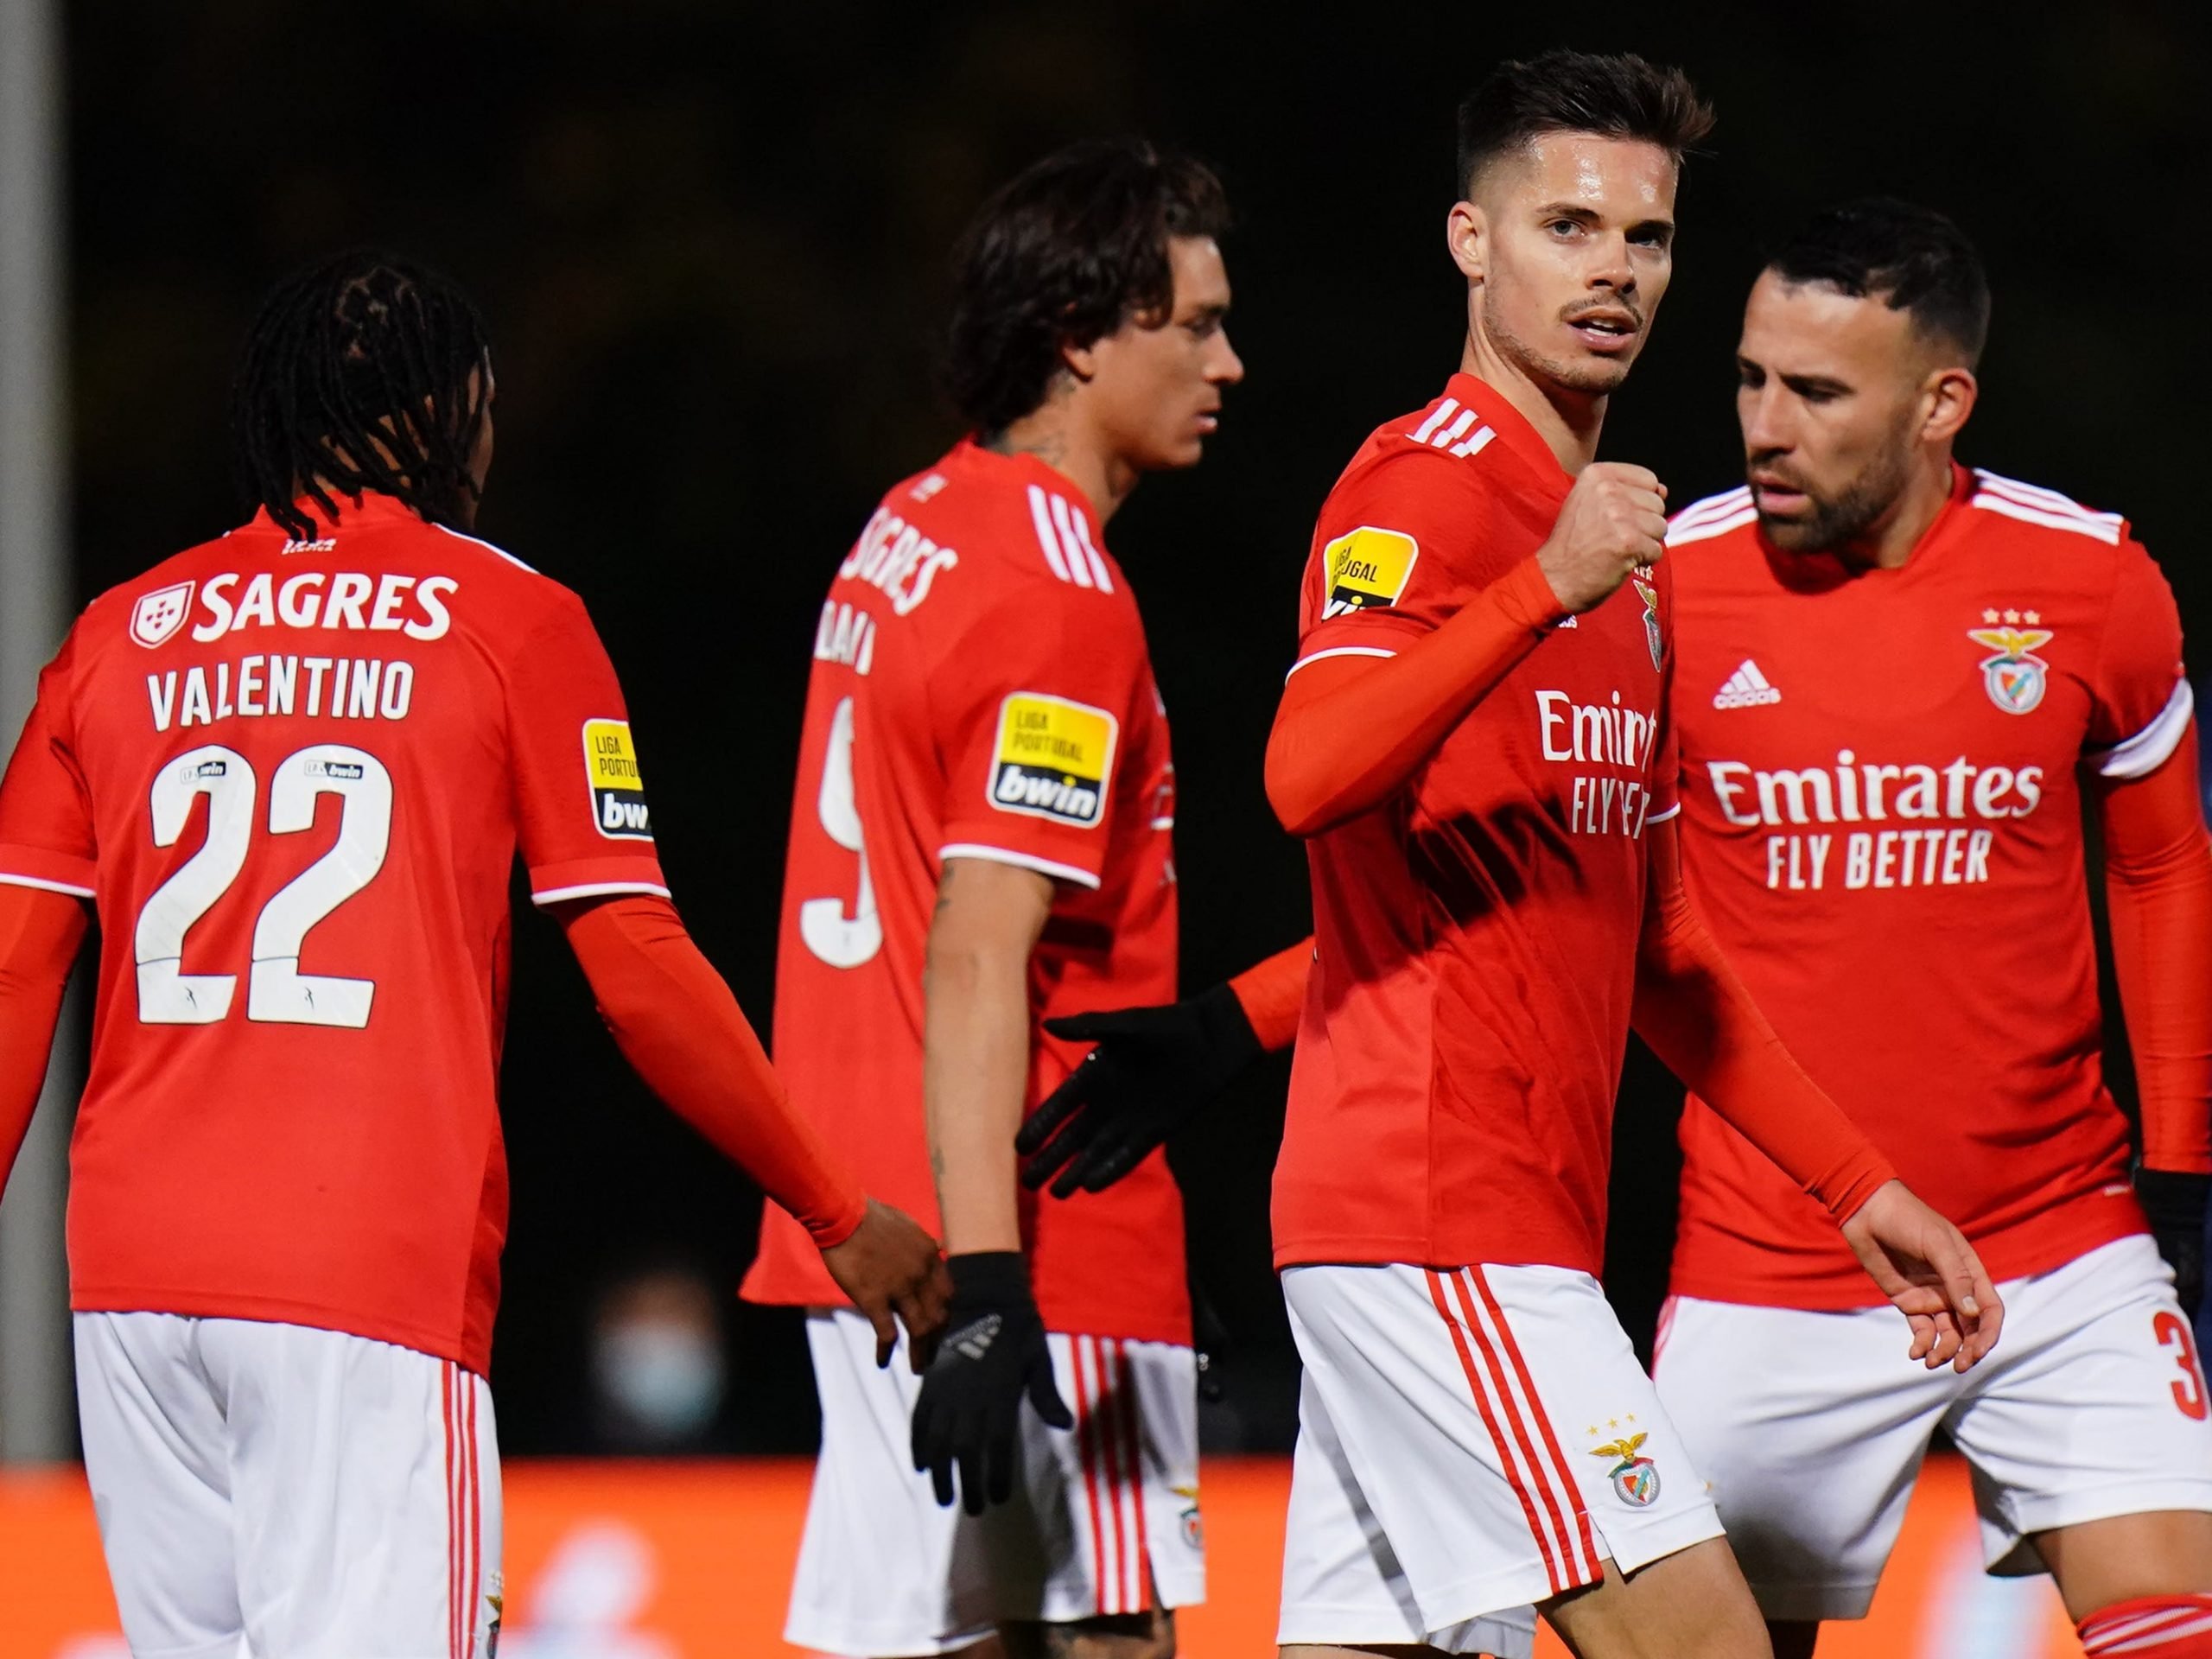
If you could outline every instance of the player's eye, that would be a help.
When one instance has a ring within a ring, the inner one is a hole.
[[[1756,390],[1764,384],[1765,377],[1762,370],[1753,364],[1738,363],[1738,381],[1741,387]]]
[[[1559,219],[1548,222],[1547,230],[1560,239],[1566,239],[1580,233],[1583,227],[1578,221],[1567,219]]]
[[[1185,326],[1194,338],[1203,340],[1210,338],[1220,332],[1222,322],[1218,316],[1206,316],[1193,320]]]
[[[1671,237],[1668,230],[1659,226],[1639,227],[1630,233],[1629,240],[1637,245],[1657,251],[1664,251],[1670,245]]]

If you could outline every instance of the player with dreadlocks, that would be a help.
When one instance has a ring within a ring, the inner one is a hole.
[[[937,1247],[906,1215],[873,1202],[785,1097],[734,997],[684,933],[659,868],[620,684],[580,601],[566,588],[467,535],[492,454],[493,373],[481,321],[457,287],[419,265],[373,251],[335,258],[280,286],[255,324],[237,381],[236,449],[252,519],[94,601],[49,665],[0,791],[0,1186],[36,1103],[67,975],[95,912],[103,938],[92,1062],[73,1143],[68,1234],[84,1457],[126,1638],[136,1653],[459,1659],[492,1650],[501,1609],[499,1479],[486,1375],[507,1199],[494,1078],[506,999],[509,868],[519,851],[535,900],[563,926],[623,1054],[663,1097],[794,1216],[888,1357],[903,1319],[919,1363],[944,1317]]]

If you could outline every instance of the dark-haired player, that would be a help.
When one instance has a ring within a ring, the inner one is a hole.
[[[508,1205],[495,1084],[506,992],[510,868],[519,850],[537,901],[560,919],[623,1052],[656,1090],[798,1218],[830,1274],[868,1309],[886,1359],[899,1319],[925,1339],[943,1319],[935,1244],[906,1217],[873,1202],[784,1096],[734,1000],[684,934],[659,868],[620,689],[582,604],[569,590],[467,534],[492,455],[492,360],[475,309],[448,280],[388,254],[345,255],[280,285],[257,316],[236,385],[237,455],[252,520],[94,601],[48,668],[0,791],[0,1179],[35,1105],[65,979],[95,909],[103,937],[92,1063],[73,1138],[68,1229],[84,1455],[125,1636],[135,1654],[457,1659],[493,1650],[501,1609],[499,1469],[486,1376]]]
[[[1679,160],[1711,119],[1683,76],[1635,59],[1560,53],[1500,68],[1460,111],[1462,200],[1449,216],[1448,244],[1470,286],[1462,367],[1436,399],[1370,436],[1324,505],[1304,587],[1303,635],[1268,752],[1268,790],[1285,826],[1308,839],[1317,931],[1274,1193],[1274,1250],[1305,1370],[1279,1636],[1287,1651],[1531,1651],[1533,1602],[1584,1656],[1755,1656],[1767,1643],[1701,1481],[1599,1288],[1611,1108],[1630,1022],[1840,1221],[1851,1250],[1913,1325],[1912,1357],[1966,1370],[1994,1344],[2000,1308],[1966,1242],[1917,1199],[1781,1049],[1683,897],[1674,829],[1673,619],[1659,482],[1644,469],[1592,460],[1608,397],[1625,379],[1669,281]]]
[[[1973,1465],[1986,1560],[1996,1572],[2051,1571],[2090,1654],[2212,1656],[2212,1421],[2188,1320],[2201,1285],[2176,1286],[2145,1218],[2194,1281],[2212,1166],[2212,881],[2178,619],[2164,579],[2120,517],[1952,459],[1973,406],[1991,303],[1976,250],[1933,211],[1876,200],[1822,214],[1774,255],[1751,294],[1736,360],[1748,486],[1688,507],[1673,523],[1686,883],[1789,1050],[1974,1243],[2007,1302],[2006,1347],[1968,1377],[1903,1371],[1889,1363],[1887,1319],[1822,1217],[1694,1094],[1684,1119],[1681,1224],[1656,1376],[1669,1413],[1705,1475],[1784,1659],[1812,1653],[1818,1620],[1864,1617],[1931,1435],[1940,1424]],[[2129,1128],[2105,1087],[2082,826],[2085,800],[2101,826],[2115,959],[2142,1094],[2143,1164],[2131,1192]]]
[[[816,638],[786,877],[774,1046],[796,1099],[882,1190],[943,1224],[954,1286],[953,1333],[918,1389],[866,1364],[861,1328],[793,1229],[771,1216],[747,1294],[806,1306],[824,1434],[786,1634],[794,1643],[861,1656],[949,1652],[1002,1636],[1009,1651],[1136,1658],[1173,1651],[1173,1608],[1202,1596],[1194,1391],[1179,1198],[1163,1159],[1152,1157],[1110,1194],[1024,1199],[1012,1149],[1021,1117],[1081,1057],[1039,1027],[1053,1013],[1173,1000],[1178,947],[1170,739],[1129,579],[1106,546],[1105,524],[1145,473],[1195,465],[1241,365],[1223,330],[1230,293],[1216,238],[1225,217],[1219,185],[1202,166],[1133,143],[1079,145],[1032,167],[987,204],[964,244],[951,336],[951,387],[971,436],[885,495],[832,581]]]

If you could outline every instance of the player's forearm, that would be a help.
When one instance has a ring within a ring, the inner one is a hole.
[[[1295,1037],[1300,1019],[1314,948],[1314,940],[1309,937],[1234,976],[1228,983],[1262,1049],[1272,1052],[1288,1046]]]
[[[1671,1071],[1840,1221],[1848,1217],[1897,1172],[1796,1062],[1751,999],[1676,881],[1655,893],[1640,941],[1633,1020],[1635,1028]]]
[[[928,1137],[947,1255],[1020,1249],[1014,1143],[1023,1115],[1030,1066],[1031,1018],[1027,991],[1027,952],[1000,946],[939,946],[933,940],[927,974],[924,1088]]]
[[[1434,632],[1410,641],[1393,658],[1351,655],[1310,659],[1290,676],[1268,744],[1264,777],[1269,800],[1286,829],[1297,836],[1314,836],[1373,807],[1405,785],[1457,725],[1566,613],[1533,556],[1516,566]]]
[[[2197,1174],[2212,1173],[2212,841],[2208,841],[2198,804],[2193,736],[2160,772],[2113,790],[2102,803],[2107,893],[2116,977],[2131,1043],[2140,1101],[2144,1164],[2149,1168]]]
[[[990,861],[954,859],[944,867],[929,937],[925,976],[924,1105],[945,1250],[949,1255],[1020,1249],[1021,1243],[1014,1146],[1027,1097],[1034,1020],[1028,991],[1030,958],[1051,909],[1052,887],[1049,879],[1020,867]]]
[[[828,1248],[849,1239],[866,1215],[866,1198],[849,1169],[791,1103],[727,983],[697,950],[671,906],[661,899],[638,895],[564,909],[560,918],[608,1027],[625,1058],[658,1096],[806,1227],[818,1246]]]
[[[13,1163],[40,1099],[70,968],[88,928],[85,906],[72,896],[9,884],[0,884],[0,1193],[3,1193]]]

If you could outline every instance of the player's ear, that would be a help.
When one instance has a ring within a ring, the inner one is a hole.
[[[1978,397],[1978,382],[1971,371],[1955,365],[1932,372],[1923,387],[1924,417],[1921,435],[1923,442],[1939,443],[1953,441],[1969,418]]]
[[[1456,202],[1447,216],[1447,246],[1452,260],[1471,284],[1484,281],[1488,251],[1488,227],[1484,210],[1470,200]]]
[[[1099,367],[1101,347],[1109,346],[1112,336],[1104,336],[1087,346],[1079,346],[1065,340],[1061,346],[1061,359],[1065,370],[1077,382],[1088,384],[1096,375]]]

